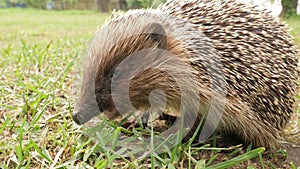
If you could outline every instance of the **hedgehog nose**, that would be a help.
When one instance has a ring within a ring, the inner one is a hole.
[[[72,114],[72,117],[75,122],[80,125],[81,124],[80,121],[80,113],[78,112],[76,112]]]

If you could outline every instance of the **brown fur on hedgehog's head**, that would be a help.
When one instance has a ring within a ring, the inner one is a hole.
[[[126,83],[130,80],[129,94],[130,100],[135,109],[147,109],[151,106],[149,102],[149,94],[156,89],[162,90],[166,95],[168,107],[179,109],[180,101],[184,98],[188,100],[187,104],[193,104],[193,100],[189,100],[193,95],[198,98],[196,83],[202,82],[198,79],[188,78],[186,77],[195,73],[195,70],[186,66],[196,54],[193,50],[194,44],[199,50],[210,51],[204,47],[209,46],[209,42],[192,24],[188,25],[185,21],[167,16],[154,10],[136,10],[123,15],[116,16],[100,29],[96,34],[91,43],[86,62],[87,62],[84,72],[80,98],[73,114],[73,118],[77,123],[82,124],[86,122],[101,112],[111,119],[117,115],[117,111],[111,91],[112,89],[112,78],[121,74],[127,74],[126,70],[116,70],[120,63],[131,55],[136,58],[141,58],[135,60],[135,68],[143,70],[142,65],[147,67],[148,61],[151,66],[145,70],[132,74],[132,77],[126,76],[128,79],[121,78],[116,84],[121,84]],[[187,93],[185,97],[180,95],[176,79],[180,79],[185,86]],[[123,91],[117,91],[121,94],[115,96],[120,103],[121,107],[130,111],[127,103],[122,103]],[[155,69],[169,61],[172,65],[164,65],[164,69]],[[173,71],[173,75],[168,74],[168,70]],[[197,59],[201,58],[197,53]],[[192,37],[193,33],[198,34]],[[204,49],[199,49],[200,45]],[[203,53],[202,58],[206,57]],[[177,59],[181,59],[180,63]],[[177,55],[175,57],[170,55]],[[114,87],[118,90],[117,86]]]
[[[116,114],[111,94],[111,86],[113,75],[119,73],[116,69],[119,63],[128,55],[136,51],[144,49],[157,47],[164,48],[166,47],[166,39],[162,28],[159,24],[153,23],[144,27],[145,31],[149,31],[149,33],[141,33],[137,36],[130,36],[123,38],[115,32],[120,32],[123,25],[116,28],[113,28],[115,23],[110,23],[103,28],[96,36],[93,41],[89,52],[88,63],[86,67],[85,67],[80,99],[77,104],[77,110],[73,116],[75,121],[80,124],[84,123],[94,116],[100,113],[110,111],[106,115],[110,119],[114,118]],[[151,31],[158,32],[162,31],[161,34],[151,33]],[[111,29],[115,29],[117,30],[109,30]]]

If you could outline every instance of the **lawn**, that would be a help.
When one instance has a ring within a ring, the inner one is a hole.
[[[242,150],[238,147],[220,149],[216,148],[210,148],[206,145],[196,146],[190,146],[192,142],[180,144],[173,150],[159,156],[153,153],[147,158],[140,158],[119,156],[120,150],[115,150],[115,142],[121,131],[130,132],[107,121],[102,121],[100,125],[108,125],[105,130],[107,132],[95,136],[100,144],[95,144],[91,138],[87,137],[86,132],[82,132],[86,126],[78,126],[72,121],[71,116],[76,97],[79,79],[78,74],[82,69],[81,60],[85,53],[85,49],[93,34],[109,16],[109,14],[101,14],[91,11],[50,11],[14,9],[0,9],[0,94],[0,168],[70,168],[74,167],[81,168],[105,168],[110,167],[137,168],[141,166],[145,168],[153,167],[164,168],[199,167],[223,168],[234,165],[238,168],[245,165],[254,166],[264,165],[269,167],[276,166],[272,161],[265,160],[262,154],[263,148]],[[290,32],[295,37],[295,42],[300,48],[300,18],[285,21],[294,29]],[[221,151],[226,152],[226,156],[217,154]],[[283,156],[280,152],[275,156]],[[217,164],[217,160],[225,162]],[[253,161],[247,161],[255,157]],[[98,128],[91,128],[92,131]]]

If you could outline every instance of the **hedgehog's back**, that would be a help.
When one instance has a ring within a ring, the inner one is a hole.
[[[168,2],[164,5],[160,7],[162,11],[181,18],[197,25],[202,32],[208,37],[221,57],[220,61],[223,65],[227,83],[229,84],[228,89],[228,96],[239,98],[252,109],[260,115],[263,119],[279,128],[285,125],[294,111],[295,96],[298,77],[298,57],[295,45],[293,45],[290,35],[287,32],[287,28],[266,11],[262,11],[254,7],[250,7],[242,3],[232,0],[215,1],[205,0],[200,1],[192,0],[184,1],[178,0]]]

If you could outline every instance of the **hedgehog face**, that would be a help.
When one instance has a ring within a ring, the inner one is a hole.
[[[100,51],[93,46],[97,39],[96,36],[89,52],[93,62],[88,63],[85,68],[80,98],[74,111],[73,116],[74,121],[79,124],[83,124],[90,120],[93,117],[103,112],[108,119],[113,119],[119,115],[114,105],[111,92],[112,81],[114,77],[118,77],[119,71],[117,68],[119,63],[128,56],[139,50],[151,48],[166,48],[167,42],[164,29],[159,23],[153,23],[142,28],[143,33],[122,39],[114,39],[117,41],[107,51],[103,49]],[[134,89],[133,86],[134,93],[145,93],[145,88],[141,87]],[[104,36],[109,37],[115,36],[112,34]],[[121,79],[120,83],[127,79]],[[105,43],[105,38],[104,40],[99,43]],[[104,48],[105,45],[99,45]],[[121,73],[126,73],[126,71],[122,71]]]

